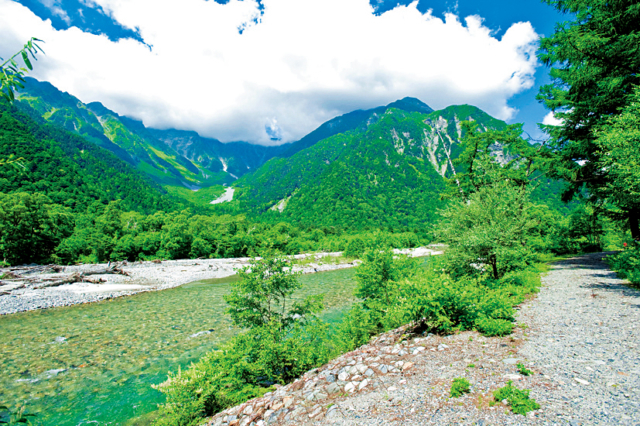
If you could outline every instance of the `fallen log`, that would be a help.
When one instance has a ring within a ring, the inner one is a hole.
[[[117,274],[129,276],[127,272],[117,267],[119,265],[114,265],[112,266],[108,266],[104,269],[84,272],[76,272],[69,276],[62,279],[49,282],[45,282],[39,283],[33,286],[34,289],[39,289],[43,288],[56,287],[62,285],[80,282],[101,283],[106,282],[103,279],[93,280],[85,278],[88,276],[94,275]]]

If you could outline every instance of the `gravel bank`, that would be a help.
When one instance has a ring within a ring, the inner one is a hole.
[[[0,277],[10,271],[16,278],[0,280],[0,315],[47,308],[94,302],[107,299],[135,294],[140,292],[162,290],[201,280],[227,277],[235,274],[237,270],[250,264],[251,258],[233,258],[231,259],[209,259],[133,262],[120,264],[119,268],[129,275],[107,274],[92,275],[87,278],[101,283],[80,282],[45,288],[36,288],[45,280],[60,280],[75,274],[84,274],[107,269],[107,264],[78,265],[52,268],[51,266],[29,266],[0,269]],[[329,259],[341,256],[341,252],[333,253],[305,254],[293,256],[296,260],[306,260],[303,266],[294,268],[305,273],[313,273],[355,267],[359,261],[338,263]],[[418,257],[442,253],[436,249],[420,248],[396,250],[396,252]]]
[[[298,425],[334,424],[339,425],[580,425],[640,425],[640,363],[637,343],[640,314],[640,291],[631,289],[602,263],[603,253],[574,258],[555,264],[552,271],[543,278],[543,287],[539,296],[521,307],[518,320],[525,327],[517,327],[512,335],[502,338],[486,338],[472,331],[450,336],[407,336],[405,327],[384,334],[369,344],[342,356],[319,369],[311,371],[295,382],[264,396],[220,413],[208,421],[208,425],[222,426],[275,424]],[[527,388],[542,408],[525,416],[512,414],[504,405],[489,406],[493,391],[510,380],[519,388]],[[455,399],[448,398],[451,381],[457,377],[465,377],[471,384],[471,394]],[[531,377],[521,376],[516,366],[519,361],[535,373]]]

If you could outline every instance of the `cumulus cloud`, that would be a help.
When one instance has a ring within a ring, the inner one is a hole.
[[[408,96],[418,97],[435,109],[462,103],[473,104],[502,119],[510,119],[516,111],[507,104],[511,96],[531,87],[536,66],[535,45],[538,37],[529,22],[514,23],[498,40],[477,16],[459,17],[451,13],[442,18],[418,11],[417,2],[376,15],[368,0],[262,0],[264,11],[256,0],[231,0],[225,4],[200,0],[86,0],[100,7],[122,26],[137,30],[145,43],[126,38],[113,42],[104,36],[85,33],[75,28],[58,31],[24,7],[10,0],[0,0],[0,56],[7,56],[33,35],[46,41],[46,54],[38,63],[33,75],[77,96],[84,102],[99,101],[120,114],[138,118],[151,127],[189,129],[224,141],[239,140],[270,144],[296,140],[332,117],[359,108],[372,108]]]
[[[559,126],[563,124],[563,120],[556,118],[553,112],[549,112],[544,118],[542,122],[543,125],[546,125]]]

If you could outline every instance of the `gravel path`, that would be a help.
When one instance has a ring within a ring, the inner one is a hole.
[[[210,419],[207,424],[212,426],[315,425],[320,424],[355,425],[640,425],[640,363],[637,336],[640,328],[640,291],[632,289],[602,262],[603,253],[582,256],[556,263],[542,281],[543,286],[537,298],[522,305],[517,321],[525,327],[517,327],[512,335],[501,338],[486,338],[473,331],[450,336],[410,336],[405,327],[381,335],[371,343],[338,358],[273,393],[227,410]],[[518,388],[531,390],[531,396],[541,405],[540,409],[525,416],[512,414],[504,405],[491,406],[492,392],[511,379]],[[455,399],[449,398],[451,381],[457,377],[465,377],[471,384],[471,394]],[[535,373],[527,378],[519,374],[516,365],[519,361]]]
[[[558,385],[548,392],[539,395],[538,400],[547,412],[555,413],[557,423],[576,425],[614,424],[619,425],[640,425],[640,291],[629,287],[611,271],[602,260],[605,254],[597,253],[558,262],[547,276],[543,278],[543,289],[535,301],[524,306],[521,312],[521,318],[528,318],[532,333],[530,340],[520,349],[520,354],[532,362]]]

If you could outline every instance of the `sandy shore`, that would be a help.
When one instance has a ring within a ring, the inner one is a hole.
[[[251,258],[172,260],[158,262],[124,262],[117,267],[128,275],[112,274],[98,274],[89,276],[92,281],[101,281],[100,283],[80,282],[45,288],[39,288],[43,280],[61,280],[74,274],[84,274],[104,270],[109,266],[105,264],[76,265],[57,268],[49,266],[26,266],[0,269],[0,275],[12,274],[14,278],[0,280],[0,315],[91,302],[134,294],[140,292],[162,290],[201,280],[227,277],[235,274],[237,270],[249,265]],[[341,257],[341,252],[331,253],[305,254],[293,256],[296,260],[306,260],[303,266],[296,266],[295,270],[305,273],[313,273],[355,267],[359,262],[336,263],[336,258]],[[418,257],[440,254],[437,247],[421,247],[412,249],[395,250],[396,252]]]

